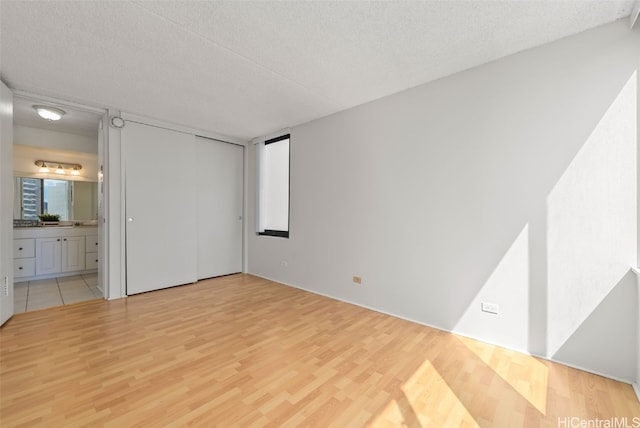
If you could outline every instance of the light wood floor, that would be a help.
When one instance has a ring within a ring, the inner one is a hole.
[[[607,419],[640,416],[640,406],[630,386],[570,368],[464,338],[247,275],[236,275],[108,302],[95,301],[16,315],[1,329],[0,427],[30,426],[65,427],[88,426],[129,427],[186,426],[304,426],[513,427],[562,426],[557,418]]]

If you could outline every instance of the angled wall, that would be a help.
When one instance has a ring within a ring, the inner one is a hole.
[[[636,260],[637,222],[636,138],[598,136],[597,153],[611,145],[613,155],[598,160],[587,148],[606,117],[609,123],[628,123],[629,133],[637,129],[637,97],[625,98],[619,116],[607,116],[622,94],[629,95],[635,88],[640,60],[640,31],[630,31],[627,19],[527,51],[324,118],[291,128],[291,200],[290,239],[248,235],[248,272],[387,313],[523,351],[550,357],[563,348],[563,361],[576,365],[584,363],[564,345],[616,286]],[[249,188],[249,225],[255,225],[255,151],[251,147],[248,154]],[[579,210],[599,201],[582,199],[593,182],[612,209],[595,209],[590,217]],[[588,295],[567,318],[558,312],[566,300]],[[605,363],[583,368],[619,378],[605,357]],[[499,304],[498,315],[480,311],[482,301]],[[585,168],[595,160],[597,176]],[[580,270],[587,259],[590,264],[583,279]],[[363,277],[361,286],[352,282],[354,275]],[[568,201],[562,191],[576,199]],[[572,238],[583,236],[572,246]]]

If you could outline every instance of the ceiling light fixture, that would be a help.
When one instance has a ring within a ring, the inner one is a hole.
[[[33,107],[41,118],[51,121],[56,121],[61,119],[66,113],[65,111],[57,108],[47,106],[39,105],[34,105]]]
[[[73,163],[68,163],[53,161],[41,160],[37,160],[33,163],[40,168],[39,172],[43,173],[47,173],[51,171],[51,169],[55,169],[55,173],[60,174],[66,174],[66,170],[70,170],[70,174],[75,176],[79,176],[82,165]]]

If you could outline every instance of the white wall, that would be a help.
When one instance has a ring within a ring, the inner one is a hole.
[[[91,137],[55,131],[16,125],[14,128],[14,144],[32,146],[62,150],[88,153],[97,154],[98,150],[97,135],[97,131],[95,137]]]
[[[623,294],[630,292],[623,277],[637,258],[636,172],[637,114],[633,74],[640,64],[640,31],[630,31],[626,19],[293,128],[291,132],[291,212],[290,239],[248,235],[248,272],[370,308],[512,348],[550,357],[561,348],[564,362],[632,382],[636,377],[635,368],[619,372],[615,366],[635,367],[636,355],[600,355],[594,338],[592,360],[580,360],[577,347],[563,346],[620,282]],[[249,225],[255,224],[255,148],[249,148]],[[631,119],[630,131],[610,137],[605,130]],[[480,312],[480,300],[500,304],[498,316]],[[557,316],[562,304],[573,305],[573,299],[579,302],[569,314]],[[612,155],[598,161],[594,156],[611,144]],[[610,209],[584,211],[598,202],[613,204]],[[362,285],[352,284],[352,275],[362,276]],[[563,191],[576,197],[570,202],[560,196]],[[619,96],[625,99],[608,115]],[[587,281],[581,271],[588,260]],[[600,182],[596,193],[587,186]],[[548,307],[548,297],[560,300]],[[580,330],[581,340],[592,333]],[[588,169],[597,164],[596,176]],[[588,234],[571,246],[571,240]]]
[[[64,150],[14,144],[13,149],[13,167],[14,175],[28,177],[60,179],[98,182],[98,158],[97,154]],[[40,168],[35,165],[35,160],[42,160],[57,161],[65,163],[77,163],[82,165],[79,176],[73,176],[69,174],[59,175],[54,172],[46,173],[39,173]]]

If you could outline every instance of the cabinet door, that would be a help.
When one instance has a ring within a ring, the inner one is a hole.
[[[14,259],[23,258],[31,258],[35,257],[35,239],[14,239]]]
[[[66,272],[81,271],[85,270],[85,239],[82,235],[81,237],[66,237],[62,238],[61,269],[62,272]]]
[[[90,253],[86,253],[85,258],[85,268],[86,270],[90,270],[97,269],[98,267],[98,254],[97,252],[94,252]]]
[[[123,154],[125,165],[126,243],[126,287],[128,295],[195,282],[197,278],[197,242],[195,212],[196,207],[195,166],[195,136],[179,132],[131,122],[127,122],[121,133]]]
[[[43,275],[61,272],[61,238],[40,238],[36,240],[36,275]]]
[[[94,252],[98,252],[99,241],[97,235],[89,235],[85,237],[86,245],[84,250],[88,253]]]
[[[30,277],[35,276],[35,258],[22,258],[14,260],[14,278],[19,278]]]

